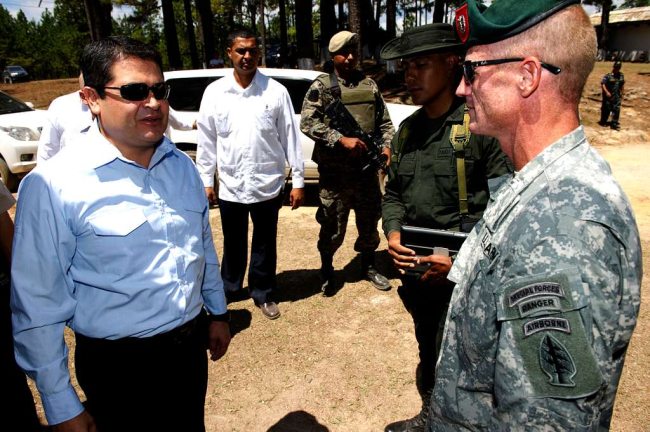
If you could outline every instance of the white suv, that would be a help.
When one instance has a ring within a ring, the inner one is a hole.
[[[227,74],[233,74],[232,69],[227,68],[223,69],[208,69],[166,72],[164,76],[171,89],[169,100],[170,106],[177,111],[178,115],[189,123],[197,119],[202,97],[206,87],[211,83],[221,78]],[[281,69],[263,68],[260,72],[274,79],[287,88],[292,102],[297,123],[299,124],[303,101],[309,87],[316,78],[325,74],[317,71],[290,69]],[[189,131],[183,131],[172,129],[168,136],[179,148],[194,158],[197,144],[197,135],[195,130]],[[317,181],[318,177],[317,165],[311,160],[314,144],[313,140],[301,133],[301,139],[303,150],[306,181]],[[416,110],[417,106],[387,103],[387,106],[393,123],[396,129],[402,121]]]
[[[34,168],[36,164],[36,155],[41,131],[46,119],[46,111],[36,110],[31,106],[0,91],[0,176],[2,181],[10,191],[15,191],[21,178]]]

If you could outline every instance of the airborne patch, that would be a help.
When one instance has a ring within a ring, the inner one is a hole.
[[[559,331],[567,334],[571,334],[571,327],[568,320],[563,318],[554,318],[547,317],[543,318],[535,319],[525,322],[523,327],[524,337],[526,338],[541,331]]]
[[[509,307],[511,307],[528,298],[542,295],[549,296],[555,296],[564,298],[564,291],[562,287],[559,283],[551,282],[539,282],[520,288],[508,296]]]

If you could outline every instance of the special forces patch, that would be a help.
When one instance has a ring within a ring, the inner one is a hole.
[[[512,347],[519,355],[523,371],[536,397],[549,397],[570,398],[587,396],[597,391],[601,386],[602,378],[580,314],[581,309],[588,307],[587,298],[578,269],[563,269],[555,272],[518,278],[505,285],[499,293],[497,318],[503,323],[502,331],[509,328],[513,334]]]

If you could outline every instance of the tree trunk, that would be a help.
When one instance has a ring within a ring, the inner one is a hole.
[[[313,35],[312,20],[312,0],[295,0],[297,49],[298,67],[301,69],[314,69]]]
[[[113,5],[109,0],[84,0],[85,10],[92,41],[97,41],[112,35],[112,19],[111,14]]]
[[[191,63],[193,69],[198,69],[200,66],[194,30],[194,25],[192,15],[191,4],[190,0],[184,0],[184,5],[185,17],[189,47],[190,51]]]
[[[386,19],[387,31],[387,36],[389,40],[396,37],[396,0],[387,0],[387,9],[386,13],[387,17]]]
[[[360,56],[362,52],[362,44],[363,34],[362,29],[361,0],[349,0],[348,5],[348,25],[349,31],[353,32],[358,34],[357,43],[357,49]]]
[[[260,29],[262,46],[261,51],[261,65],[265,67],[266,65],[266,36],[265,31],[264,8],[264,0],[260,0],[260,18],[261,16],[260,25]]]
[[[251,30],[255,33],[257,33],[256,20],[256,11],[257,7],[256,2],[258,0],[248,0],[248,8],[251,19]]]
[[[212,21],[213,17],[210,4],[210,0],[196,0],[197,12],[202,31],[201,32],[203,47],[202,59],[204,69],[208,65],[210,61],[214,56],[215,47]]]
[[[171,70],[180,70],[183,68],[178,41],[172,0],[162,0],[163,28],[166,43],[168,59]]]
[[[346,23],[344,10],[343,5],[344,7],[344,0],[338,0],[338,31],[342,31],[346,29]]]
[[[435,0],[434,5],[433,18],[432,22],[435,23],[442,23],[445,16],[445,4],[446,2],[442,0]]]
[[[609,36],[609,18],[612,5],[612,0],[604,0],[602,3],[601,28],[601,32],[599,42],[599,53],[598,57],[606,61],[607,59]]]
[[[279,0],[278,4],[279,6],[280,32],[280,55],[283,65],[285,68],[289,66],[288,57],[288,43],[287,30],[286,9],[285,0]]]
[[[335,13],[334,0],[320,0],[320,57],[321,65],[330,58],[328,48],[331,37],[335,34],[336,28],[336,18]]]

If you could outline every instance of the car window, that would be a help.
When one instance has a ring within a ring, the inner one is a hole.
[[[207,86],[222,77],[195,77],[193,78],[180,78],[170,79],[166,81],[170,86],[171,90],[168,100],[170,105],[174,110],[181,111],[194,111],[198,112],[204,92]]]
[[[32,109],[28,106],[22,102],[9,96],[9,95],[0,92],[0,114],[7,114],[21,112],[32,111]]]
[[[282,78],[273,78],[287,88],[291,99],[295,114],[300,114],[302,109],[303,102],[306,94],[312,82],[308,80],[301,80]]]
[[[193,78],[177,78],[166,80],[171,88],[169,99],[170,106],[175,110],[180,111],[199,111],[200,106],[204,91],[207,86],[222,77],[195,77]],[[301,111],[304,98],[312,82],[308,80],[292,79],[278,77],[274,79],[287,88],[293,105],[294,113],[299,114]]]
[[[22,67],[18,66],[9,66],[8,69],[11,72],[21,72],[25,70]]]

